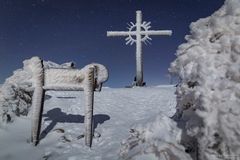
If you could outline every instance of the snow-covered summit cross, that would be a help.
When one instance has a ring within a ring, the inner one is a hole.
[[[148,41],[153,40],[148,36],[153,35],[166,35],[170,36],[172,35],[172,31],[170,30],[148,30],[151,28],[150,24],[152,23],[150,22],[142,22],[142,12],[140,11],[136,11],[136,23],[130,22],[129,27],[128,26],[129,31],[109,31],[107,32],[107,36],[127,36],[126,41],[126,45],[130,44],[131,45],[135,43],[136,43],[136,86],[143,86],[143,71],[142,52],[142,42],[146,43],[144,44],[151,43]]]

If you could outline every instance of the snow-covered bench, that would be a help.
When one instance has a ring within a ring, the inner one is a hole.
[[[44,105],[44,99],[45,91],[49,90],[62,91],[84,91],[85,99],[85,116],[84,120],[85,126],[85,144],[90,147],[92,143],[93,129],[93,111],[94,95],[94,91],[101,91],[102,83],[108,79],[108,72],[106,68],[102,65],[93,63],[93,64],[88,65],[81,69],[77,69],[67,68],[66,69],[60,68],[51,68],[43,69],[43,62],[39,57],[35,57],[31,59],[34,64],[32,66],[33,79],[33,83],[34,91],[32,101],[32,110],[33,108],[32,117],[32,125],[31,140],[34,145],[38,145],[41,128],[42,113]]]

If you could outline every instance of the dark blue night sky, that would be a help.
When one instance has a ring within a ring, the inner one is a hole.
[[[143,46],[144,62],[144,79],[148,85],[168,84],[169,80],[167,76],[170,63],[175,59],[175,53],[178,45],[184,42],[184,36],[189,33],[189,23],[208,16],[221,7],[225,0],[0,0],[0,83],[3,83],[5,78],[9,77],[15,69],[22,67],[22,61],[33,56],[38,56],[46,60],[62,63],[69,61],[73,61],[77,63],[77,67],[81,67],[92,62],[97,62],[103,64],[109,68],[109,79],[105,86],[118,87],[122,87],[131,84],[135,75],[135,45],[126,47],[124,37],[107,37],[106,32],[110,30],[126,30],[127,23],[131,21],[135,23],[135,10],[142,10],[143,14],[143,21],[151,21],[152,29],[168,29],[173,30],[173,36],[152,36],[152,45]]]

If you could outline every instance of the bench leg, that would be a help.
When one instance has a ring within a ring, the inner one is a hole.
[[[85,96],[85,115],[84,119],[85,131],[85,145],[89,147],[91,147],[92,143],[93,133],[93,111],[94,93],[94,67],[90,67],[87,72],[89,72],[85,75],[87,75],[86,80],[84,92]]]
[[[36,147],[37,143],[38,145],[39,139],[41,128],[41,124],[43,107],[44,99],[44,92],[45,92],[43,88],[44,80],[44,76],[43,65],[41,59],[37,58],[36,60],[35,58],[35,65],[33,71],[34,87],[35,87],[32,99],[32,112],[31,137],[31,141]]]
[[[32,117],[32,125],[31,138],[31,142],[36,146],[38,144],[41,130],[41,125],[42,115],[44,99],[44,91],[42,87],[36,87],[33,96],[32,108],[33,106]]]

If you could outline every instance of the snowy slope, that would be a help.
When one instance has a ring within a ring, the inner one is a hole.
[[[30,130],[30,117],[22,117],[17,119],[13,124],[2,126],[0,126],[0,159],[13,160],[36,160],[40,159],[57,160],[113,160],[118,159],[122,140],[127,138],[130,130],[132,126],[139,123],[143,124],[147,123],[149,119],[154,119],[160,112],[168,116],[172,116],[175,112],[175,105],[176,105],[174,92],[175,88],[172,86],[160,86],[156,87],[126,89],[118,89],[104,88],[102,92],[95,94],[95,102],[94,115],[96,131],[92,149],[85,147],[84,142],[84,138],[80,138],[83,133],[83,116],[84,110],[83,106],[84,101],[82,92],[47,92],[47,99],[45,102],[43,128],[42,137],[44,137],[37,147],[33,147],[29,144]]]

